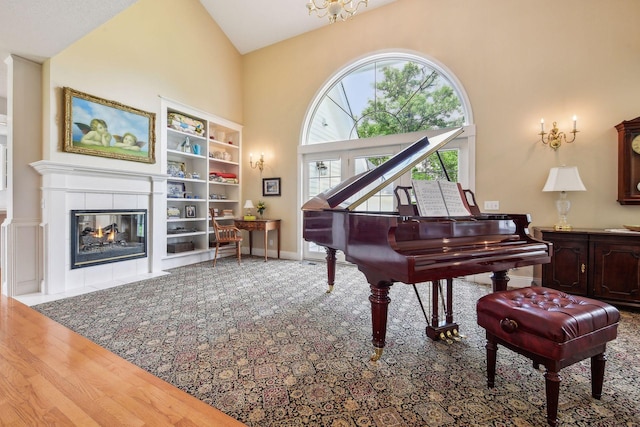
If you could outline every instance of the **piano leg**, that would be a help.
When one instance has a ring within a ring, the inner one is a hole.
[[[327,266],[328,288],[327,293],[332,292],[334,285],[335,280],[336,260],[336,250],[332,248],[326,247],[325,248],[327,254],[326,258]]]
[[[510,279],[507,274],[507,270],[502,270],[500,271],[494,271],[491,277],[492,283],[492,292],[507,290],[507,284]]]
[[[358,265],[358,269],[365,275],[370,286],[371,292],[369,299],[371,305],[372,325],[372,343],[374,347],[374,352],[369,360],[376,361],[381,358],[385,344],[387,319],[388,315],[388,306],[391,300],[389,297],[389,291],[394,282],[388,280],[388,278],[382,277],[380,273],[364,266]]]
[[[372,322],[372,343],[374,347],[374,352],[369,360],[374,361],[379,360],[382,355],[385,344],[387,319],[388,315],[388,306],[391,300],[388,295],[390,287],[394,284],[391,282],[378,282],[380,283],[370,285],[371,293],[369,299],[371,304]]]

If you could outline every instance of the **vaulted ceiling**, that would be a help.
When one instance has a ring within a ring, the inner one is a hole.
[[[136,0],[0,0],[0,59],[4,59],[11,53],[37,62],[41,62],[55,55],[119,13],[138,1]],[[267,3],[254,0],[199,0],[242,55],[246,53],[318,28],[328,24],[328,20],[307,15],[306,0],[271,0]],[[5,66],[0,66],[0,98],[6,98],[7,83]],[[398,0],[371,0],[367,9],[361,8],[357,13],[363,13],[374,8]]]

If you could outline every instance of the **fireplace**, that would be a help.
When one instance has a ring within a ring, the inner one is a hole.
[[[71,267],[72,269],[147,257],[147,210],[142,209],[134,210],[125,209],[121,210],[110,209],[112,210],[71,210]]]

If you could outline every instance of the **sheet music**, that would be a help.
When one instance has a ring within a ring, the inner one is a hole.
[[[418,209],[419,216],[470,216],[471,214],[463,202],[462,195],[456,182],[442,181],[412,180],[412,184]]]

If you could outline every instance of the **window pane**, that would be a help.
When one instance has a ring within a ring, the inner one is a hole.
[[[380,135],[398,134],[410,132],[459,126],[465,122],[461,99],[455,88],[448,80],[429,64],[403,58],[375,59],[349,71],[333,84],[321,97],[312,116],[307,137],[307,144],[358,139]]]

